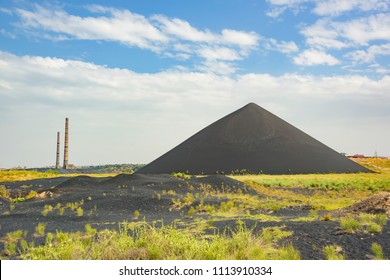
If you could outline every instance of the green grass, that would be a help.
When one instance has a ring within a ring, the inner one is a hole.
[[[382,227],[386,224],[387,220],[387,216],[384,214],[376,214],[378,215],[371,214],[361,213],[357,216],[353,216],[351,215],[340,219],[340,225],[347,233],[352,233],[360,231],[372,233],[378,233],[382,232]]]
[[[385,190],[390,191],[390,173],[373,174],[369,173],[359,173],[355,174],[310,174],[288,175],[248,175],[228,176],[241,181],[252,181],[266,187],[270,186],[289,187],[318,188],[329,190],[340,190],[344,189],[365,190],[371,190],[376,191]]]
[[[132,224],[122,223],[119,232],[110,230],[96,231],[90,226],[86,227],[86,233],[69,233],[59,232],[55,234],[47,233],[46,244],[42,246],[29,247],[20,255],[24,259],[53,259],[57,260],[72,259],[152,259],[156,260],[175,259],[191,260],[202,259],[206,260],[229,259],[245,260],[250,259],[299,259],[301,254],[291,245],[282,246],[276,245],[277,241],[290,235],[290,232],[286,232],[281,228],[264,229],[261,234],[256,234],[253,229],[248,229],[243,225],[239,225],[233,230],[226,229],[223,233],[205,237],[201,235],[193,233],[187,229],[179,229],[173,225],[169,226],[155,227],[142,223]]]
[[[349,216],[351,217],[341,218],[340,222],[340,226],[346,231],[350,233],[353,233],[360,230],[362,226],[360,222],[354,218],[355,217]]]
[[[257,203],[261,205],[255,207],[270,211],[276,211],[285,207],[309,207],[314,210],[335,210],[349,206],[374,194],[379,190],[387,189],[390,190],[390,174],[310,174],[308,175],[253,175],[231,176],[233,178],[241,181],[250,186],[258,192],[261,197]]]

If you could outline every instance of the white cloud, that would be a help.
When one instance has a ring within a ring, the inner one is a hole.
[[[42,103],[51,100],[60,102],[52,104],[60,107],[60,103],[65,96],[70,102],[88,99],[101,102],[103,107],[108,103],[129,102],[148,100],[156,105],[164,98],[180,98],[183,102],[187,102],[188,98],[203,103],[203,100],[209,100],[225,91],[227,100],[230,94],[238,92],[245,95],[266,90],[270,95],[280,92],[291,92],[292,87],[294,94],[314,94],[319,93],[332,96],[337,93],[360,94],[386,94],[390,88],[390,77],[385,76],[382,80],[376,81],[366,77],[354,76],[319,77],[313,76],[290,74],[279,76],[274,76],[267,74],[249,74],[231,78],[206,73],[186,72],[161,72],[154,74],[142,74],[133,72],[126,69],[113,69],[98,65],[74,60],[65,60],[57,58],[30,56],[19,57],[5,52],[0,52],[0,67],[1,79],[7,82],[7,86],[18,102],[32,102],[34,96],[43,98]],[[318,63],[317,58],[308,59],[305,64],[313,64]],[[6,96],[8,91],[2,91],[0,96]],[[330,63],[323,62],[324,58],[320,58],[320,63]],[[345,84],[350,86],[336,87]],[[312,51],[313,55],[319,53]]]
[[[199,55],[204,58],[208,60],[221,60],[232,61],[241,59],[237,52],[232,49],[223,47],[200,47],[198,51]]]
[[[207,60],[209,61],[206,61],[201,65],[197,67],[197,71],[198,70],[205,73],[213,73],[218,75],[227,76],[232,74],[236,72],[237,70],[235,65],[230,62],[226,61]]]
[[[342,35],[340,30],[335,26],[336,24],[328,19],[320,19],[313,25],[305,27],[300,31],[306,38],[307,44],[312,47],[321,48],[340,49],[348,47],[347,43],[342,41],[339,37]]]
[[[266,0],[271,5],[271,9],[267,13],[268,16],[273,17],[279,17],[285,10],[289,9],[296,13],[307,8],[307,4],[314,5],[312,12],[317,15],[322,16],[338,16],[348,12],[355,11],[361,11],[365,12],[374,11],[386,11],[390,9],[390,4],[388,0]]]
[[[276,18],[283,14],[287,9],[291,9],[294,13],[298,13],[302,8],[302,4],[306,2],[309,2],[311,0],[268,0],[266,1],[270,4],[272,8],[266,12],[266,15],[270,17]]]
[[[229,62],[207,61],[208,72],[183,72],[179,67],[175,70],[148,74],[119,69],[73,60],[66,60],[53,57],[19,56],[0,51],[0,129],[7,137],[1,138],[0,151],[2,155],[0,165],[50,165],[55,151],[55,134],[63,123],[63,118],[68,115],[71,119],[72,141],[71,161],[76,164],[124,162],[149,162],[210,123],[249,102],[255,102],[302,129],[306,128],[322,141],[332,147],[339,142],[334,139],[343,138],[347,144],[338,148],[342,151],[349,149],[353,152],[362,147],[370,151],[373,142],[362,135],[358,140],[350,135],[356,128],[360,133],[363,122],[368,122],[364,135],[373,135],[384,143],[375,147],[380,151],[388,148],[389,134],[385,128],[390,118],[388,108],[390,104],[390,76],[374,79],[364,76],[323,76],[288,74],[277,76],[266,74],[249,74],[233,77],[215,74],[231,71]],[[333,138],[332,130],[337,128],[345,133]]]
[[[346,12],[354,10],[360,10],[365,12],[374,10],[377,11],[385,11],[389,9],[390,5],[389,0],[327,0],[321,1],[316,2],[316,5],[313,11],[315,13],[322,16],[337,16]]]
[[[305,27],[300,31],[306,38],[307,44],[312,47],[322,49],[342,49],[366,45],[372,41],[379,40],[390,40],[390,14],[377,14],[364,18],[360,18],[342,22],[343,21],[333,21],[329,19],[320,19],[313,25]]]
[[[252,48],[257,46],[260,36],[254,32],[248,32],[232,30],[228,29],[224,29],[223,31],[222,29],[221,40],[222,42],[228,44],[237,45],[241,47],[242,48]]]
[[[176,18],[171,19],[165,16],[161,15],[156,15],[151,18],[158,23],[160,29],[166,34],[172,35],[180,39],[195,42],[210,42],[216,40],[216,36],[211,32],[207,30],[205,31],[201,31],[193,27],[186,21]]]
[[[169,41],[169,37],[164,34],[150,23],[148,19],[141,15],[132,13],[128,10],[106,9],[101,8],[101,12],[105,12],[109,16],[91,17],[82,17],[71,15],[62,10],[52,10],[36,5],[35,11],[31,11],[20,9],[16,10],[21,19],[21,25],[25,28],[40,29],[51,32],[59,33],[75,39],[88,40],[99,40],[116,41],[131,46],[135,46],[148,49],[157,50],[159,45]]]
[[[301,53],[293,59],[294,63],[298,65],[308,66],[321,65],[326,65],[333,66],[339,64],[341,62],[331,55],[319,50],[309,49],[311,50],[305,50],[305,51]]]
[[[268,39],[265,45],[267,49],[273,50],[286,54],[290,54],[298,51],[299,49],[295,42],[290,41],[288,42],[282,41],[278,42],[277,40],[273,39]]]
[[[169,18],[165,16],[161,15],[156,15],[151,18],[158,23],[159,28],[166,34],[168,34],[182,40],[193,42],[213,44],[228,45],[233,45],[238,46],[242,48],[250,48],[258,46],[259,35],[254,32],[249,32],[226,29],[223,29],[220,34],[212,32],[208,30],[199,30],[191,25],[189,22],[176,18]]]
[[[266,15],[273,18],[277,18],[283,14],[287,8],[288,7],[273,7],[272,9],[266,12]]]
[[[130,11],[96,5],[88,6],[88,10],[93,13],[92,16],[74,16],[59,8],[48,8],[35,4],[33,10],[21,9],[16,9],[16,13],[20,18],[19,26],[27,30],[31,35],[33,31],[43,38],[51,40],[88,40],[115,41],[133,47],[148,49],[168,57],[180,60],[188,60],[198,54],[202,59],[229,61],[245,59],[258,45],[260,37],[257,33],[228,29],[224,29],[219,32],[213,32],[209,30],[201,30],[194,27],[187,21],[177,18],[172,18],[162,15],[154,15],[148,18]],[[200,65],[205,65],[203,60]]]
[[[359,50],[351,52],[346,55],[347,58],[349,58],[356,63],[371,63],[376,60],[374,59],[378,56],[390,55],[390,44],[385,44],[381,45],[374,45],[369,47],[366,51],[362,50]]]
[[[381,14],[373,15],[367,18],[363,18],[352,20],[345,22],[340,22],[336,24],[336,28],[342,32],[342,36],[355,43],[363,45],[375,40],[390,40],[390,14],[385,14]]]
[[[299,4],[310,1],[311,0],[267,0],[268,3],[275,5],[285,5],[290,6],[294,5]]]

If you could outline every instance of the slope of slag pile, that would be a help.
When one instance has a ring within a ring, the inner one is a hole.
[[[327,173],[372,172],[357,164],[276,116],[255,104],[251,103],[213,123],[154,161],[140,169],[136,173],[151,174],[159,174],[177,172],[187,172],[191,174],[208,174],[223,173],[227,174],[246,171],[251,173],[280,174]]]

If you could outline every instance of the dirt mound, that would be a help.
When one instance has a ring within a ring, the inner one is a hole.
[[[141,185],[155,184],[156,182],[161,183],[165,183],[175,181],[179,181],[179,179],[178,179],[166,174],[156,175],[133,174],[132,174],[120,174],[103,182],[106,185],[132,185],[136,184]]]
[[[340,210],[340,214],[344,215],[347,214],[356,214],[361,212],[374,214],[383,213],[387,215],[390,219],[390,192],[382,192],[368,198],[364,200],[347,207]]]
[[[154,161],[137,171],[138,174],[170,174],[174,172],[187,172],[191,174],[226,174],[246,172],[254,173],[277,174],[330,173],[367,172],[372,172],[335,151],[254,103],[251,103],[228,115],[205,128]]]

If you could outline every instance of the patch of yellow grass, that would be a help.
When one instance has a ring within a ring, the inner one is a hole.
[[[35,171],[31,170],[2,170],[4,171],[0,171],[0,182],[5,182],[24,181],[44,178],[67,177],[85,176],[96,177],[112,177],[118,175],[118,173],[98,174],[81,174],[77,173],[67,174],[61,174],[57,171],[56,170],[44,172]]]

